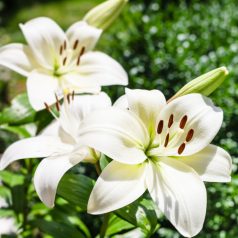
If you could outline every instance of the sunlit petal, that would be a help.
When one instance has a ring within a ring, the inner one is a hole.
[[[138,198],[144,193],[146,189],[145,184],[145,172],[146,168],[145,164],[137,165],[127,165],[123,164],[113,161],[104,169],[101,175],[100,175],[90,196],[88,204],[88,212],[92,214],[100,214],[109,212],[117,209],[127,205],[134,201]]]

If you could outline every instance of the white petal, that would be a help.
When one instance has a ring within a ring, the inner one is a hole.
[[[164,128],[162,133],[162,137],[165,138],[168,132],[172,138],[173,136],[173,142],[170,140],[167,147],[163,153],[164,156],[174,155],[185,156],[193,154],[201,150],[207,146],[213,139],[219,130],[221,126],[223,118],[223,113],[221,109],[217,107],[215,107],[211,100],[208,98],[199,94],[190,94],[178,98],[174,100],[170,103],[162,110],[160,115],[159,120],[164,120]],[[180,122],[185,115],[188,117],[187,122],[183,130],[179,128]],[[192,139],[188,142],[186,142],[186,138],[188,133],[191,128],[194,132]],[[186,144],[184,151],[180,154],[178,153],[178,149],[182,142]],[[167,131],[169,118],[173,113],[173,123],[170,129]],[[177,137],[173,134],[179,132]]]
[[[85,155],[84,154],[77,153],[77,159],[72,159],[70,158],[71,154],[63,155],[55,157],[50,157],[45,159],[41,161],[36,170],[34,177],[34,184],[38,195],[43,203],[49,207],[53,207],[57,188],[60,180],[66,172],[76,164],[83,160]]]
[[[78,69],[79,75],[83,78],[89,83],[93,85],[107,86],[110,85],[127,85],[128,83],[128,78],[127,74],[120,64],[116,61],[107,55],[103,53],[97,52],[88,52],[81,57],[80,65]]]
[[[123,95],[117,99],[114,103],[113,106],[119,108],[124,109],[128,109],[129,107],[127,97],[127,95]]]
[[[88,213],[95,214],[100,214],[109,212],[118,209],[131,203],[141,196],[146,190],[145,183],[145,164],[135,165],[127,165],[123,164],[113,161],[104,169],[102,173],[99,177],[93,189],[89,199],[88,206]]]
[[[5,168],[11,163],[14,161],[21,159],[30,158],[47,157],[62,152],[60,151],[65,151],[72,148],[62,143],[59,139],[55,137],[45,136],[36,136],[38,137],[29,138],[18,141],[9,146],[2,156],[0,162],[0,169],[4,169]]]
[[[151,170],[148,170],[147,179],[148,189],[152,198],[160,209],[180,233],[186,237],[191,237],[196,235],[202,228],[204,222],[206,211],[206,190],[204,184],[194,170],[184,164],[172,159],[166,158],[159,161],[158,165],[151,163]]]
[[[41,131],[40,135],[47,136],[58,136],[58,135],[60,124],[58,120],[55,120],[52,122],[45,128]]]
[[[25,76],[28,76],[31,71],[33,70],[35,63],[35,61],[31,51],[28,46],[26,46],[22,44],[10,44],[0,48],[0,65],[4,66],[13,70]]]
[[[155,134],[157,125],[156,126],[157,119],[159,115],[161,110],[166,104],[166,100],[163,94],[158,90],[144,90],[138,89],[132,90],[127,88],[126,91],[127,98],[129,106],[129,109],[135,113],[144,123],[148,130],[152,138],[154,134]]]
[[[102,32],[102,30],[89,25],[84,21],[80,21],[75,23],[67,30],[66,35],[68,38],[68,39],[72,49],[73,48],[77,46],[77,48],[73,50],[78,50],[80,51],[82,47],[85,47],[85,50],[88,51],[92,50],[95,46]]]
[[[53,68],[55,61],[57,55],[59,55],[60,47],[66,39],[66,37],[63,31],[54,21],[49,18],[45,17],[39,17],[29,21],[24,24],[20,24],[20,27],[27,41],[35,56],[38,60],[41,65],[48,68]]]
[[[80,124],[84,117],[85,117],[90,113],[100,109],[109,108],[111,105],[111,101],[109,97],[106,93],[101,93],[97,95],[79,95],[75,96],[72,102],[68,103],[66,99],[60,111],[60,119],[61,125],[65,132],[66,132],[70,135],[76,138],[78,134],[78,129]]]
[[[29,100],[33,108],[38,111],[45,108],[45,104],[43,103],[47,103],[49,105],[51,105],[56,102],[55,94],[58,90],[58,80],[52,76],[46,74],[39,71],[33,71],[29,76],[27,80],[27,89]]]
[[[180,157],[179,160],[180,161],[192,167],[201,177],[203,181],[212,182],[230,182],[231,178],[230,176],[232,167],[232,163],[230,155],[223,149],[217,146],[213,145],[209,145],[204,149],[193,155],[184,157]]]
[[[79,134],[80,142],[99,151],[116,160],[128,164],[136,164],[142,162],[147,158],[143,151],[149,143],[149,137],[147,132],[140,120],[139,120],[130,112],[115,108],[111,108],[106,110],[100,110],[87,116],[82,123],[79,130]]]

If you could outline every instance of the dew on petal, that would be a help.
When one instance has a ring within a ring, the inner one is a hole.
[[[192,140],[194,134],[194,130],[192,129],[191,128],[187,134],[186,138],[186,142],[188,142]]]
[[[182,154],[184,150],[186,145],[184,144],[186,143],[182,143],[178,149],[178,154]]]
[[[180,123],[179,127],[182,129],[184,129],[185,126],[188,118],[186,114],[181,120]]]
[[[157,133],[160,134],[162,133],[163,127],[163,123],[164,125],[163,120],[160,120],[160,121],[157,128]]]

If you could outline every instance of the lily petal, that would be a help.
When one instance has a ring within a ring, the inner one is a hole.
[[[147,176],[147,183],[148,189],[152,198],[159,208],[182,235],[186,237],[191,237],[197,235],[202,228],[204,222],[206,211],[206,190],[204,184],[194,170],[174,159],[166,158],[159,161],[158,164],[151,163]]]
[[[33,69],[34,67],[34,62],[35,60],[29,47],[22,44],[10,44],[0,48],[0,65],[4,66],[10,69],[15,71],[24,76],[28,76]]]
[[[129,107],[128,101],[127,99],[127,95],[123,95],[117,99],[114,103],[113,106],[116,107],[123,109],[128,109]]]
[[[210,143],[218,132],[221,126],[223,118],[223,113],[221,109],[217,107],[215,107],[211,100],[208,98],[199,94],[190,94],[178,98],[174,100],[165,107],[161,112],[159,119],[164,120],[166,128],[163,129],[162,137],[165,138],[168,131],[171,137],[173,137],[173,142],[169,141],[167,148],[165,148],[163,152],[163,156],[168,156],[172,155],[177,156],[185,156],[193,154],[201,150],[210,144]],[[180,124],[182,120],[187,115],[187,121],[181,130]],[[171,115],[173,115],[173,122],[171,127],[167,130]],[[185,143],[185,149],[179,152],[179,147],[183,144],[181,143]],[[192,134],[188,135],[190,130],[192,130]],[[173,136],[174,132],[178,137]],[[189,137],[189,139],[185,139]]]
[[[41,65],[47,68],[51,69],[55,62],[56,56],[59,55],[60,47],[66,40],[65,34],[61,28],[52,20],[46,17],[39,17],[29,21],[24,24],[20,24],[20,27],[31,49],[35,56],[38,60]]]
[[[65,173],[71,168],[85,158],[84,152],[81,156],[78,152],[77,154],[77,160],[74,160],[70,159],[70,154],[66,155],[61,155],[61,156],[45,158],[45,159],[41,161],[36,170],[34,177],[34,183],[36,191],[39,197],[44,204],[49,207],[53,207],[54,205],[55,198],[56,192],[59,182]]]
[[[203,181],[212,182],[230,182],[231,178],[230,176],[232,167],[232,163],[230,155],[223,149],[217,146],[213,145],[208,145],[206,148],[199,152],[190,156],[180,157],[179,160],[180,161],[191,167],[199,174]]]
[[[105,54],[100,52],[88,52],[81,57],[80,65],[78,69],[78,73],[83,77],[85,81],[94,85],[94,84],[102,86],[115,85],[127,85],[128,83],[128,78],[127,74],[120,64],[112,58]]]
[[[83,48],[81,47],[85,47],[85,52],[90,51],[94,48],[100,36],[101,36],[102,30],[89,25],[84,21],[80,21],[75,23],[67,30],[66,35],[68,38],[70,44],[73,49],[79,51]]]
[[[132,113],[114,107],[109,109],[103,109],[94,113],[89,114],[82,123],[79,129],[79,139],[82,143],[99,151],[103,153],[117,161],[128,164],[135,164],[143,162],[147,158],[143,151],[145,146],[149,143],[149,136],[143,124]]]
[[[113,161],[104,169],[102,173],[99,177],[91,193],[88,204],[88,213],[95,214],[100,214],[109,212],[118,209],[131,203],[141,196],[146,190],[145,183],[145,164],[135,165],[127,165],[123,164]]]
[[[52,76],[44,73],[40,71],[33,71],[29,76],[27,80],[27,89],[29,100],[33,108],[38,111],[45,108],[45,104],[43,103],[47,103],[49,105],[51,105],[56,102],[55,94],[58,90],[58,80]]]
[[[156,130],[156,126],[157,128],[156,122],[161,110],[166,104],[166,100],[163,94],[158,90],[144,90],[138,89],[132,90],[127,88],[126,90],[126,94],[129,106],[129,109],[135,113],[144,123],[148,130],[152,138]]]
[[[21,140],[16,142],[9,146],[2,156],[0,162],[0,168],[1,170],[5,168],[11,163],[15,161],[20,159],[31,158],[46,157],[51,156],[55,154],[69,150],[72,148],[62,143],[57,137],[43,136],[36,136],[38,137],[34,137]]]

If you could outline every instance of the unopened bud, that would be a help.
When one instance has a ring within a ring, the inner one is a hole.
[[[228,74],[229,73],[226,67],[220,67],[198,77],[188,83],[177,92],[169,101],[171,101],[178,97],[189,94],[194,93],[199,93],[204,95],[207,96],[211,94],[214,91],[221,85]]]
[[[97,6],[89,11],[85,16],[83,20],[84,20],[90,25],[104,30],[109,27],[116,18],[117,18],[128,1],[129,0],[108,0]]]

